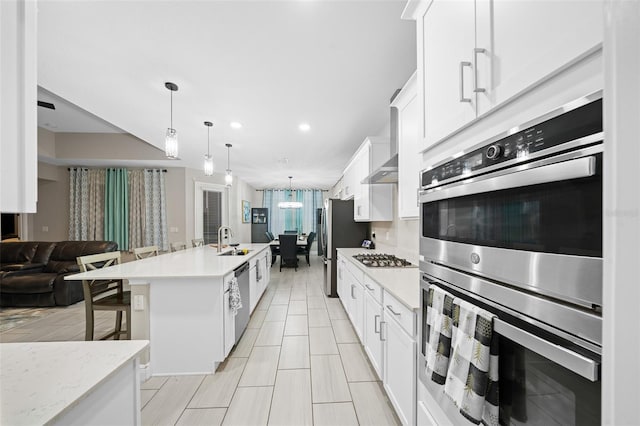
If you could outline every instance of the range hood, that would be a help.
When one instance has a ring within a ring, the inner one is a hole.
[[[392,106],[390,109],[390,158],[368,176],[360,182],[364,184],[392,184],[398,182],[398,151],[397,147],[398,125],[398,109]],[[390,102],[391,104],[396,97],[401,89],[397,89],[391,98]]]

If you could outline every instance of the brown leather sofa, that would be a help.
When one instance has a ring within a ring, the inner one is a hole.
[[[52,242],[16,242],[0,243],[0,306],[29,307],[66,306],[83,300],[82,281],[65,281],[64,276],[79,272],[76,258],[85,255],[116,251],[118,247],[116,242],[108,241],[74,241]]]

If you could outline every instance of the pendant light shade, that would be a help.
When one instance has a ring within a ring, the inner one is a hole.
[[[169,158],[174,159],[178,157],[178,142],[177,131],[173,128],[172,119],[172,98],[173,92],[178,90],[178,86],[175,84],[170,82],[166,82],[165,86],[171,93],[171,108],[170,112],[171,116],[170,122],[170,126],[167,130],[165,138],[165,155]]]
[[[228,151],[228,160],[227,167],[225,175],[225,183],[227,187],[231,187],[233,183],[233,177],[232,172],[230,168],[230,149],[232,145],[228,143],[224,145],[227,147]]]
[[[210,141],[209,137],[210,133],[210,129],[213,125],[211,122],[205,121],[204,124],[207,128],[207,154],[205,155],[204,168],[204,176],[212,176],[214,171],[213,158],[210,153]]]
[[[291,183],[292,176],[289,176],[290,184],[290,189],[289,198],[291,198],[287,201],[282,201],[278,203],[278,207],[280,208],[287,209],[295,209],[302,208],[303,206],[302,202],[292,200],[293,195]]]

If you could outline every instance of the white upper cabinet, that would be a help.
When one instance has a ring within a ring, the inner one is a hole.
[[[4,213],[35,213],[37,198],[37,25],[37,6],[35,1],[23,0],[1,0],[0,5],[0,50],[1,56],[0,87],[0,152],[0,210]]]
[[[413,219],[419,217],[418,198],[417,193],[419,186],[420,158],[419,130],[418,119],[417,75],[415,72],[390,105],[398,109],[398,216],[402,219]]]
[[[417,63],[420,148],[425,149],[455,133],[478,117],[487,113],[534,88],[585,56],[600,48],[603,34],[603,5],[601,0],[460,0],[456,1],[438,0],[411,0],[403,17],[417,19]]]
[[[477,47],[486,51],[477,55],[478,79],[478,86],[487,90],[478,94],[478,115],[508,100],[528,88],[540,82],[595,48],[600,48],[603,38],[603,2],[599,0],[531,0],[523,1],[493,0],[476,0],[477,29]]]
[[[473,85],[471,58],[475,40],[474,2],[466,0],[460,1],[444,1],[434,0],[417,27],[423,31],[417,45],[422,46],[422,52],[418,52],[418,64],[422,66],[421,74],[424,111],[423,132],[425,147],[432,144],[476,117],[476,103]]]
[[[371,174],[374,170],[382,165],[390,156],[390,147],[388,138],[375,137],[368,137],[362,144],[354,157],[352,164],[357,172],[356,180],[357,182],[357,188],[354,193],[354,220],[359,222],[378,221],[389,221],[393,220],[392,186],[388,184],[362,184],[361,181]]]

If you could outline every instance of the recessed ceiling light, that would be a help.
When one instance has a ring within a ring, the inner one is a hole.
[[[304,132],[306,132],[310,130],[310,125],[307,123],[302,123],[299,125],[299,129]]]
[[[234,121],[230,123],[230,127],[232,127],[234,129],[238,129],[242,128],[242,124]]]

